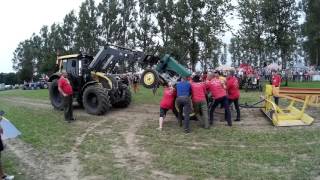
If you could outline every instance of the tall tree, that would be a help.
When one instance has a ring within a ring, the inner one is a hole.
[[[97,52],[99,43],[99,36],[100,32],[98,27],[97,10],[94,0],[87,0],[82,3],[80,7],[78,25],[76,28],[76,45],[77,49],[79,49],[90,54],[94,54]]]
[[[119,41],[119,44],[122,46],[130,46],[128,42],[129,41],[129,37],[131,34],[134,28],[134,24],[136,19],[137,14],[136,9],[136,0],[120,0],[120,5],[119,9],[120,13],[120,17],[119,21],[120,25],[120,32],[118,37]]]
[[[293,60],[289,58],[291,54],[294,50],[294,46],[296,43],[296,35],[298,28],[298,8],[295,0],[263,0],[262,11],[265,26],[267,41],[268,45],[272,45],[278,49],[276,49],[281,58],[282,68],[285,69],[288,61]]]
[[[156,36],[157,32],[157,28],[153,19],[151,18],[155,16],[156,5],[155,7],[155,4],[156,0],[139,0],[139,21],[135,28],[136,37],[138,41],[138,46],[142,48],[143,51],[150,51],[155,45],[156,44],[153,39]]]
[[[75,15],[74,11],[72,11],[66,15],[63,20],[62,29],[61,35],[62,35],[63,44],[64,48],[68,53],[72,53],[72,52],[76,51],[74,43],[75,43],[75,30],[77,23],[77,18]]]
[[[119,4],[118,0],[103,0],[98,6],[99,14],[101,17],[101,21],[102,37],[104,42],[112,44],[116,42],[119,35],[120,26],[118,20],[117,22],[117,18],[120,12],[119,5],[117,4]]]
[[[303,29],[303,33],[306,37],[306,39],[304,43],[304,48],[308,54],[308,58],[309,58],[311,64],[313,64],[317,66],[320,66],[320,4],[319,0],[303,0],[302,3],[305,14],[306,20],[302,27]]]

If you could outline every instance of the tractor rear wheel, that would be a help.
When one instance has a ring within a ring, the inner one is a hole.
[[[149,89],[153,88],[157,85],[159,81],[159,77],[157,72],[151,69],[148,69],[144,71],[141,76],[141,82],[143,86]]]
[[[125,85],[123,85],[124,87],[123,86],[121,91],[122,98],[123,99],[112,105],[116,108],[124,108],[128,107],[131,102],[131,92],[129,88]]]
[[[53,107],[58,110],[63,110],[63,104],[64,106],[63,98],[58,89],[58,79],[54,79],[49,87],[49,90],[50,100]]]
[[[109,98],[108,91],[106,90],[102,87],[98,85],[91,85],[85,89],[83,95],[82,99],[83,105],[87,113],[95,115],[102,115],[109,111],[110,107],[111,107]]]

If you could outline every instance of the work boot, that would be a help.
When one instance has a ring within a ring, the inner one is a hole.
[[[191,130],[189,129],[185,129],[184,131],[186,134],[191,132]]]

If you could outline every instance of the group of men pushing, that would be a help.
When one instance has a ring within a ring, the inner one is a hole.
[[[179,125],[182,126],[182,119],[184,119],[184,131],[189,134],[190,130],[190,125],[189,125],[191,109],[191,104],[198,120],[199,120],[203,123],[203,127],[207,129],[213,124],[214,118],[214,112],[216,108],[219,105],[224,108],[225,114],[224,118],[227,122],[227,126],[232,126],[231,113],[229,107],[233,102],[237,114],[235,121],[240,121],[240,115],[239,100],[240,96],[239,83],[234,71],[230,71],[228,77],[226,78],[219,76],[218,70],[208,74],[208,77],[204,79],[199,75],[195,75],[192,79],[186,78],[182,78],[173,88],[173,84],[169,83],[165,86],[162,99],[160,103],[160,107],[159,130],[162,130],[164,119],[168,110],[174,108],[174,99],[176,98],[179,113],[178,116]],[[276,87],[279,87],[281,83],[281,77],[274,72],[271,84]],[[209,93],[214,102],[209,104]],[[278,103],[278,98],[275,96],[275,102]]]
[[[224,108],[225,112],[225,118],[228,126],[232,126],[231,113],[229,107],[232,103],[234,103],[237,114],[235,121],[240,121],[240,111],[238,102],[240,95],[238,78],[234,76],[234,71],[230,71],[229,75],[225,80],[221,79],[218,72],[214,71],[208,75],[207,79],[202,80],[200,75],[195,75],[189,82],[188,78],[183,78],[177,83],[175,89],[170,82],[164,89],[163,97],[160,103],[160,108],[159,129],[161,130],[163,126],[163,123],[166,113],[169,109],[173,109],[174,103],[174,99],[176,98],[179,113],[178,117],[179,125],[182,126],[182,115],[184,120],[184,129],[186,133],[190,133],[190,127],[189,123],[191,110],[191,104],[193,105],[193,109],[195,114],[198,119],[202,121],[204,128],[208,129],[213,124],[214,116],[214,112],[216,108],[219,104]],[[208,108],[208,96],[209,92],[214,100]]]

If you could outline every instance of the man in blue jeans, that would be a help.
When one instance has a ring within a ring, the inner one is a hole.
[[[190,133],[190,128],[189,126],[191,107],[190,97],[191,93],[191,85],[188,81],[186,77],[184,77],[177,83],[176,87],[177,91],[177,102],[179,111],[178,118],[180,126],[182,126],[182,112],[184,116],[184,129],[185,133]]]

